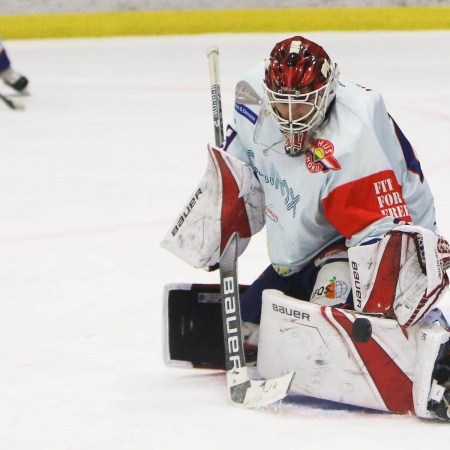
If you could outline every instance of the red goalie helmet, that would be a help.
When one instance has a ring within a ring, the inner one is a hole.
[[[286,145],[285,150],[287,154],[294,154],[300,151],[306,140],[307,133],[318,126],[323,122],[327,110],[335,95],[338,82],[338,72],[337,65],[332,63],[328,55],[322,47],[309,40],[300,36],[296,36],[285,40],[275,45],[266,64],[264,86],[268,108],[278,126],[286,138]]]

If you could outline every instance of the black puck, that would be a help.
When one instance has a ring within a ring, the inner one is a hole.
[[[372,333],[372,329],[371,322],[366,318],[358,318],[353,322],[352,333],[353,337],[356,342],[361,343],[365,343],[369,341],[371,337]]]

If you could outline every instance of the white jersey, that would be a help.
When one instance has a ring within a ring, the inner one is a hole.
[[[279,274],[287,275],[300,270],[324,249],[341,240],[349,247],[381,237],[402,220],[436,231],[434,200],[412,147],[388,113],[380,94],[345,81],[339,83],[334,104],[325,121],[316,132],[307,152],[300,156],[287,156],[284,150],[285,140],[263,102],[264,64],[250,70],[237,86],[234,118],[227,128],[225,151],[252,166],[264,192],[268,250],[271,262]]]

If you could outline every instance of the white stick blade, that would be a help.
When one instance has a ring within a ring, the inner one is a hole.
[[[295,373],[291,373],[284,376],[271,380],[249,380],[249,385],[246,383],[241,385],[245,392],[238,396],[236,391],[230,393],[233,403],[249,408],[256,408],[268,405],[283,399],[287,395],[293,380]],[[235,387],[238,391],[240,389],[236,386]]]
[[[19,111],[24,111],[25,109],[25,107],[23,103],[19,102],[15,101],[17,102],[14,102],[14,108],[12,109]]]
[[[243,405],[244,407],[255,408],[268,405],[283,399],[287,394],[292,383],[295,373],[291,373],[282,377],[271,380],[261,380],[257,381],[253,380],[251,382],[251,386],[247,391]]]

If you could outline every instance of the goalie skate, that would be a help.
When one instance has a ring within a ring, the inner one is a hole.
[[[434,413],[439,420],[450,421],[450,345],[448,341],[440,350],[433,372],[433,379],[428,407],[428,409]]]
[[[24,76],[18,73],[11,68],[8,68],[0,73],[0,77],[4,82],[4,83],[12,88],[18,92],[24,91],[28,84],[28,79]]]

